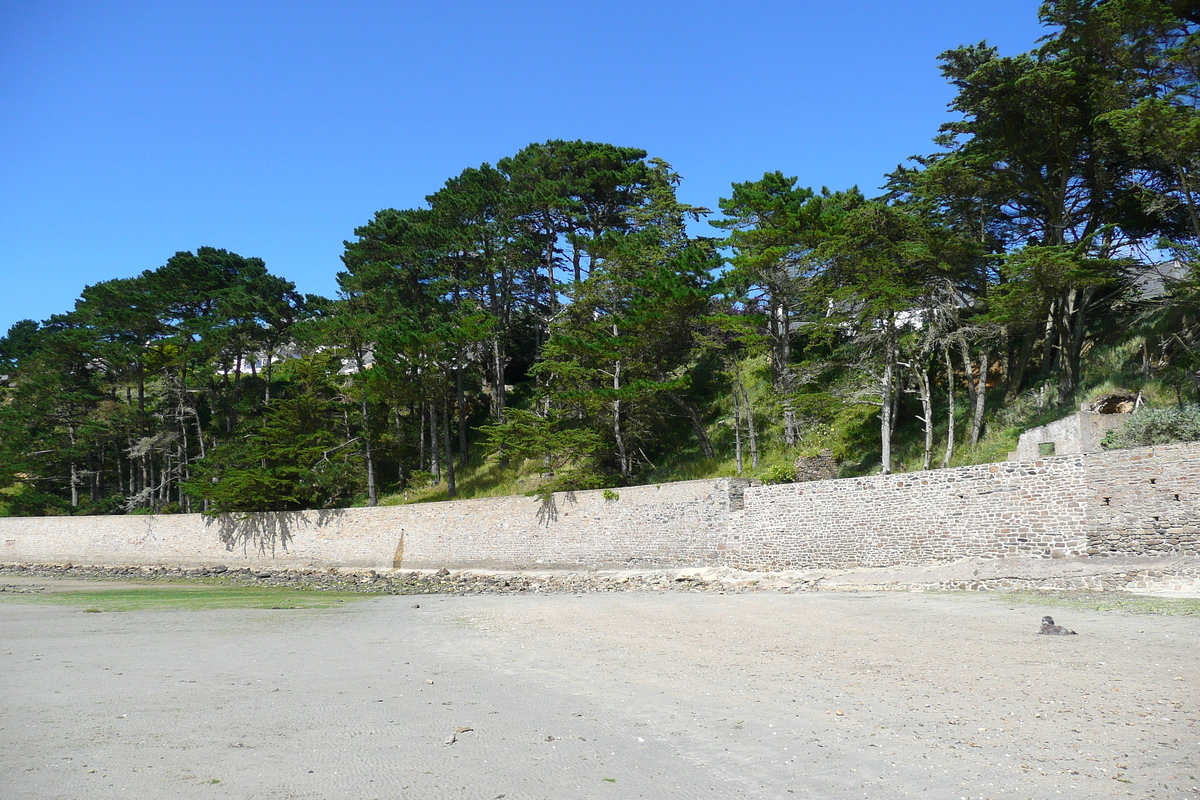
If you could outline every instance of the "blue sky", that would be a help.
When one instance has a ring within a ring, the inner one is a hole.
[[[16,321],[68,311],[84,285],[160,267],[174,252],[209,245],[263,258],[271,271],[295,281],[301,291],[333,295],[343,241],[382,207],[414,207],[460,170],[511,155],[530,142],[576,138],[640,147],[668,161],[683,175],[682,200],[714,208],[731,184],[778,169],[812,186],[877,188],[884,174],[910,155],[927,152],[953,92],[939,76],[935,59],[945,49],[986,39],[1007,54],[1028,50],[1044,32],[1036,23],[1037,0],[710,2],[425,2],[303,2],[3,0],[0,4],[0,334]]]

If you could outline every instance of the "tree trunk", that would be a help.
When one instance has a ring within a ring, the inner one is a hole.
[[[949,467],[954,452],[955,438],[956,415],[954,386],[956,378],[948,342],[943,349],[947,372],[947,386],[948,406],[947,417],[948,423],[946,448],[942,464],[943,469]]]
[[[713,448],[697,412],[685,401],[674,392],[665,392],[666,397],[687,414],[699,441],[705,458],[711,459],[715,457]]]
[[[194,417],[194,421],[197,432],[198,444],[200,451],[200,455],[201,459],[206,458],[206,448],[199,415],[197,410],[193,408],[191,411]]]
[[[556,285],[554,274],[554,259],[555,243],[557,236],[557,231],[552,219],[548,214],[543,214],[547,236],[547,242],[544,252],[544,262],[547,272],[548,289],[549,293],[548,305],[551,316],[558,311],[558,301]]]
[[[116,470],[117,489],[119,493],[124,493],[126,485],[125,461],[121,456],[121,448],[114,443],[113,447]]]
[[[574,229],[574,222],[569,223],[572,228],[571,238],[572,252],[573,275],[574,283],[577,287],[582,281],[582,254],[579,247],[579,238],[578,234]]]
[[[68,423],[69,442],[72,449],[72,455],[70,465],[70,481],[71,503],[72,508],[77,508],[79,504],[79,472],[75,457],[75,449],[77,442],[77,430],[74,422]]]
[[[1035,342],[1033,336],[1026,334],[1022,338],[1015,357],[1011,360],[1010,369],[1005,375],[1006,392],[1005,397],[1007,403],[1016,399],[1023,386],[1025,374],[1032,356]]]
[[[273,359],[271,350],[269,348],[266,353],[266,360],[264,366],[265,384],[264,403],[269,405],[271,398],[271,383],[273,371]]]
[[[753,409],[746,390],[739,377],[739,385],[741,389],[747,424],[747,430],[748,442],[751,453],[752,468],[756,470],[760,467],[759,450]]]
[[[190,449],[187,432],[186,413],[181,401],[178,413],[178,419],[181,435],[179,447],[180,475],[180,483],[190,480]],[[181,484],[178,488],[178,497],[181,508],[185,513],[190,513],[190,504],[185,498]]]
[[[505,357],[503,343],[500,336],[494,336],[493,341],[492,363],[493,383],[492,390],[493,398],[492,409],[494,421],[502,425],[505,420],[506,396],[505,381]]]
[[[624,442],[620,420],[621,404],[619,393],[621,388],[621,360],[616,360],[613,375],[614,398],[612,402],[612,427],[618,452],[621,477],[628,478],[630,471],[629,460]],[[618,327],[613,324],[613,338],[618,336]]]
[[[1079,384],[1081,368],[1082,349],[1086,331],[1087,312],[1095,292],[1095,287],[1088,286],[1074,292],[1070,309],[1072,316],[1070,330],[1063,359],[1064,379],[1060,385],[1060,402],[1066,402],[1072,399]]]
[[[127,440],[124,452],[130,453],[130,457],[125,459],[126,473],[127,480],[123,487],[126,492],[127,499],[131,498],[136,495],[136,471],[132,454],[134,443],[131,435]]]
[[[739,477],[743,471],[743,460],[741,426],[740,378],[738,382],[734,387],[733,395],[734,417],[735,450],[736,470]]]
[[[896,362],[894,321],[890,313],[885,322],[884,368],[881,380],[881,468],[883,474],[890,474],[892,470],[892,450],[891,446],[892,428],[895,360]]]
[[[404,438],[400,410],[398,407],[393,406],[392,410],[393,414],[393,421],[396,433],[396,447],[398,455],[397,476],[397,484],[399,489],[403,491],[406,487],[405,466],[405,461],[402,451],[402,445]]]
[[[443,405],[443,426],[444,460],[447,485],[447,499],[453,499],[457,493],[454,457],[451,451],[450,420],[451,413],[448,401]]]
[[[1060,326],[1058,318],[1062,304],[1060,300],[1053,300],[1051,304],[1045,324],[1042,360],[1042,376],[1047,379],[1055,373],[1059,354],[1058,337]]]
[[[433,485],[441,484],[441,466],[439,432],[439,426],[436,401],[431,401],[429,405],[430,431],[430,471],[433,476]]]
[[[424,409],[420,407],[419,420],[418,453],[418,470],[424,470],[426,465],[426,460],[425,456],[426,448],[426,415]]]
[[[922,406],[924,435],[922,470],[931,470],[933,447],[933,413],[929,370],[927,366],[923,366],[919,369],[914,371]]]
[[[1192,227],[1192,233],[1194,237],[1200,237],[1200,214],[1197,210],[1196,202],[1193,193],[1187,167],[1182,164],[1175,164],[1180,178],[1180,185],[1185,199],[1185,203],[1188,213],[1188,217]]]
[[[973,409],[976,403],[976,386],[974,380],[974,367],[968,344],[964,339],[959,341],[960,354],[964,371],[967,392],[968,408]]]
[[[798,440],[798,433],[795,412],[792,402],[793,379],[790,360],[791,348],[788,308],[781,302],[775,299],[772,304],[769,323],[772,342],[772,369],[776,391],[780,394],[783,411],[785,444],[789,447],[795,446]]]
[[[986,403],[987,381],[989,362],[989,351],[985,345],[980,352],[978,367],[978,385],[975,392],[970,442],[971,447],[977,446],[982,433]]]
[[[92,503],[98,502],[100,494],[99,477],[102,465],[103,450],[98,454],[94,452],[89,454],[89,467],[88,472],[89,494],[89,498]]]
[[[141,477],[139,491],[144,492],[148,501],[152,506],[152,469],[149,460],[149,454],[144,454],[139,460]]]
[[[375,468],[371,443],[369,404],[364,391],[361,403],[361,412],[363,420],[363,439],[367,473],[368,505],[372,507],[376,506],[378,502],[375,474]]]
[[[458,436],[459,442],[459,466],[465,466],[469,457],[468,446],[466,408],[463,368],[457,365],[455,369],[456,391]]]

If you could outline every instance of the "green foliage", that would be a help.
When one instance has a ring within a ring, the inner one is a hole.
[[[344,504],[359,489],[358,451],[338,435],[337,420],[340,411],[336,387],[330,382],[330,355],[318,355],[288,364],[294,394],[270,401],[257,423],[248,427],[242,439],[223,443],[195,465],[195,477],[183,483],[186,491],[209,502],[209,513],[267,510],[295,510]]]
[[[69,513],[70,507],[62,498],[54,494],[39,491],[27,483],[18,483],[0,490],[0,516],[8,516],[12,517],[61,515]]]
[[[831,424],[831,448],[837,462],[852,465],[857,470],[865,469],[874,461],[879,449],[878,407],[861,403],[842,407]]]
[[[1100,444],[1106,449],[1119,449],[1182,442],[1200,441],[1200,405],[1189,405],[1179,408],[1143,408],[1136,411],[1118,428],[1107,433]]]
[[[414,489],[422,489],[434,484],[435,480],[433,474],[427,471],[421,470],[413,470],[408,473],[407,480],[407,487]]]
[[[793,466],[786,464],[780,464],[768,468],[761,473],[760,480],[765,484],[769,485],[795,482],[795,472]]]
[[[19,360],[35,352],[38,348],[39,330],[39,324],[32,320],[21,320],[11,326],[5,336],[0,337],[0,373],[6,373],[14,370]]]
[[[585,460],[602,448],[601,440],[596,431],[580,425],[568,416],[556,415],[545,417],[526,410],[511,409],[506,422],[486,425],[480,429],[490,450],[522,458],[541,460],[545,472],[555,473],[569,464]]]
[[[1200,82],[1194,62],[1200,23],[1185,4],[1108,0],[1044,3],[1040,13],[1049,33],[1032,52],[1007,57],[983,43],[948,50],[939,60],[956,96],[933,152],[888,175],[888,195],[869,201],[857,189],[816,191],[777,171],[731,185],[714,226],[728,235],[720,242],[687,233],[709,211],[678,200],[679,174],[644,150],[588,141],[549,140],[451,177],[418,208],[379,210],[346,241],[337,300],[302,295],[259,260],[211,247],[175,254],[156,270],[84,287],[73,310],[44,321],[19,321],[0,340],[0,483],[4,513],[124,513],[263,510],[439,499],[507,491],[540,493],[742,473],[782,479],[796,455],[830,447],[848,475],[925,466],[953,436],[952,464],[1001,459],[1021,428],[1057,416],[1103,386],[1134,389],[1160,404],[1200,399],[1200,196],[1197,188]],[[1141,266],[1129,255],[1170,251],[1181,259],[1163,293],[1134,291]]]
[[[840,397],[827,391],[800,392],[794,396],[793,401],[796,412],[799,416],[813,424],[827,424],[836,419],[844,407],[846,402]]]
[[[604,489],[607,493],[616,484],[617,478],[608,471],[598,469],[590,465],[579,465],[552,475],[535,489],[527,493],[530,496],[539,498],[544,504],[551,505],[555,493]],[[611,499],[605,495],[606,500]]]

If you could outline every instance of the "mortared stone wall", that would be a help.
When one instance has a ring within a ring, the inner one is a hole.
[[[737,479],[703,480],[618,489],[555,494],[551,503],[522,496],[386,507],[213,517],[187,515],[0,518],[0,562],[194,566],[217,565],[370,569],[562,569],[732,567],[750,570],[819,569],[929,564],[965,558],[1027,558],[1200,555],[1200,442],[901,474],[764,486]]]

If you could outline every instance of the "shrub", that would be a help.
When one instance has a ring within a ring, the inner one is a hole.
[[[430,472],[422,470],[413,470],[408,473],[406,484],[409,489],[421,489],[432,485],[434,480],[434,475]]]
[[[69,514],[71,510],[66,500],[49,493],[41,492],[25,484],[17,484],[0,490],[0,516],[22,517],[27,516],[49,516]]]
[[[795,477],[794,466],[787,464],[780,464],[768,468],[764,470],[761,476],[762,483],[768,485],[772,484],[791,483],[795,482]]]
[[[1118,428],[1105,435],[1101,442],[1103,449],[1118,449],[1200,440],[1200,405],[1190,405],[1180,408],[1144,408],[1135,412]]]

